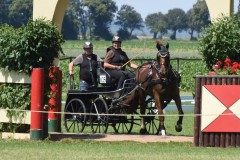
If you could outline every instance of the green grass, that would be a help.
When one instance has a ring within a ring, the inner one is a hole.
[[[58,142],[44,141],[33,141],[11,140],[0,140],[0,145],[1,159],[5,160],[26,159],[62,160],[69,159],[79,159],[83,160],[88,159],[103,159],[120,160],[124,159],[129,160],[147,160],[145,159],[158,160],[160,159],[165,160],[221,160],[228,160],[239,159],[239,148],[212,148],[194,147],[192,143],[179,143],[175,142],[165,143],[148,143],[126,142],[98,142],[90,140],[76,140],[66,139]]]
[[[122,43],[122,47],[126,49],[130,49],[134,48],[139,49],[137,48],[144,49],[142,48],[147,49],[145,48],[152,49],[152,48],[156,49],[155,46],[155,40],[153,39],[140,39],[138,40],[131,40],[123,41]],[[163,40],[164,43],[168,42],[170,45],[171,50],[197,50],[198,46],[198,41],[180,40]],[[82,49],[84,42],[83,40],[66,40],[62,47],[66,49],[71,49],[75,48],[78,49]],[[95,49],[102,49],[111,46],[111,41],[106,41],[102,40],[94,41],[94,40],[92,41]]]
[[[136,58],[143,57],[148,57],[152,58],[156,56],[157,48],[156,50],[155,44],[155,40],[151,39],[143,39],[141,40],[133,40],[123,41],[122,44],[122,49],[127,53],[130,58],[135,57],[135,55],[141,54]],[[198,46],[198,41],[180,40],[175,41],[171,40],[167,41],[164,41],[164,43],[169,42],[170,46],[170,51],[172,59],[173,58],[180,57],[180,58],[185,57],[200,57],[197,50]],[[84,41],[80,40],[76,40],[78,41],[66,41],[63,45],[63,50],[65,54],[65,56],[76,56],[82,53],[83,52],[82,47]],[[104,57],[106,53],[106,48],[110,46],[111,46],[111,41],[93,41],[94,49],[94,53],[98,54],[99,56]]]

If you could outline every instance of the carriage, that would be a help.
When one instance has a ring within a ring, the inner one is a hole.
[[[156,61],[144,63],[137,68],[135,79],[126,79],[121,89],[116,90],[116,80],[112,79],[110,75],[105,70],[102,64],[99,64],[98,73],[98,79],[99,87],[93,87],[86,91],[72,90],[68,90],[64,117],[65,127],[68,132],[83,132],[86,126],[90,126],[92,133],[106,133],[110,125],[116,133],[131,133],[134,125],[138,125],[141,127],[140,132],[142,134],[158,134],[161,130],[161,135],[165,135],[164,117],[163,110],[171,100],[174,100],[178,110],[178,120],[175,126],[176,131],[178,132],[182,131],[183,111],[181,102],[179,86],[181,77],[172,67],[170,63],[169,44],[165,46],[161,41],[157,41],[156,47],[158,48],[157,59]],[[132,115],[140,114],[140,118]]]
[[[126,133],[131,134],[134,125],[140,125],[140,120],[139,116],[134,116],[133,114],[137,115],[139,110],[133,110],[130,105],[126,105],[120,104],[124,99],[138,88],[138,85],[136,84],[134,79],[129,79],[125,80],[122,88],[116,90],[116,80],[111,78],[111,77],[105,70],[102,66],[102,64],[99,64],[98,73],[98,87],[91,87],[85,91],[81,91],[77,89],[72,89],[71,85],[73,82],[73,77],[69,76],[68,79],[68,87],[67,98],[64,111],[64,125],[67,132],[76,133],[84,133],[84,129],[88,132],[97,133],[107,133],[109,127],[112,127],[114,132],[117,133],[122,134]],[[147,131],[150,134],[159,134],[159,123],[158,118],[154,116],[157,112],[157,110],[153,98],[147,97],[145,101],[147,106],[147,110],[146,114],[150,116],[145,117],[146,121]]]

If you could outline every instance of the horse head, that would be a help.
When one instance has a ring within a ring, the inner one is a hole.
[[[168,42],[165,46],[164,43],[160,41],[156,41],[156,47],[158,50],[157,56],[157,60],[159,67],[159,73],[163,76],[167,76],[170,70],[170,59],[169,46]]]

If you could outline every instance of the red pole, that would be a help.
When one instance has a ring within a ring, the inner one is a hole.
[[[31,93],[31,115],[30,134],[30,139],[35,140],[39,140],[43,139],[43,113],[40,111],[43,111],[44,103],[44,69],[40,68],[34,68],[32,72],[32,76]]]
[[[58,83],[59,79],[59,67],[51,67],[49,70],[50,84],[51,92],[49,102],[49,107],[48,112],[49,110],[48,117],[48,132],[57,132],[58,126],[57,128],[58,123],[57,122],[58,118],[57,117],[57,113],[53,113],[56,112],[58,112],[59,100],[59,86],[58,88],[59,82]]]

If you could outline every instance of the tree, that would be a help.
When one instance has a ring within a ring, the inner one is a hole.
[[[201,0],[198,0],[196,4],[193,5],[193,8],[188,11],[187,14],[188,19],[187,24],[189,28],[189,34],[191,35],[191,39],[194,39],[193,34],[194,31],[200,32],[202,27],[203,27],[209,24],[210,22],[210,17],[208,9],[205,1]]]
[[[13,0],[1,0],[0,5],[0,25],[5,23],[9,23],[8,12],[9,14],[9,6],[11,5],[12,1]]]
[[[176,33],[177,31],[181,32],[183,30],[187,29],[187,18],[186,14],[183,10],[179,8],[174,8],[176,9],[170,9],[166,15],[167,21],[167,28],[173,31],[173,33],[170,38],[174,40],[176,39]]]
[[[190,35],[190,39],[193,40],[194,39],[193,34],[195,29],[193,20],[193,16],[194,12],[193,14],[193,9],[189,9],[191,10],[188,10],[186,14],[187,16],[187,22],[188,28],[188,32]]]
[[[32,18],[33,12],[33,0],[23,0],[25,1],[17,0],[12,0],[12,4],[9,7],[9,24],[10,24],[16,28],[17,28],[23,25],[23,24],[27,24],[29,19]]]
[[[237,10],[236,15],[240,15],[240,0],[239,0]]]
[[[82,33],[82,38],[85,39],[87,39],[87,32],[89,25],[89,14],[88,10],[84,9],[86,8],[84,5],[84,0],[80,0],[81,2],[79,6],[78,7],[78,12],[77,14],[79,18],[80,22],[80,26],[79,27],[81,35]]]
[[[115,24],[120,26],[122,31],[123,30],[128,31],[130,34],[130,39],[132,38],[132,34],[135,29],[139,29],[143,28],[143,21],[140,14],[134,10],[134,8],[128,5],[122,5],[120,10],[118,11],[116,20]],[[119,36],[121,36],[120,34]]]
[[[23,25],[28,23],[28,20],[32,17],[33,9],[33,4],[32,0],[1,0],[0,5],[0,24],[2,24],[6,23],[11,25],[17,28]]]
[[[145,18],[145,23],[148,28],[149,28],[151,33],[153,33],[153,37],[154,39],[157,38],[157,35],[159,31],[160,35],[161,38],[163,34],[167,33],[167,24],[166,20],[167,21],[164,15],[160,12],[156,13],[150,14]]]
[[[82,11],[80,6],[84,5],[83,4],[82,1],[78,0],[70,0],[69,3],[69,4],[64,16],[63,24],[62,28],[62,32],[64,39],[77,39],[79,34],[79,27],[81,22],[80,20],[80,16]]]
[[[78,38],[79,31],[78,26],[75,22],[75,25],[73,20],[72,19],[72,18],[74,15],[69,14],[71,13],[66,13],[64,16],[64,18],[62,26],[62,32],[64,39],[69,40],[74,40]]]
[[[92,31],[96,39],[97,38],[102,38],[108,40],[110,40],[112,36],[109,30],[109,27],[114,17],[114,13],[116,13],[117,9],[116,3],[114,1],[110,0],[97,0],[99,1],[93,0],[85,0],[84,3],[84,4],[88,9],[89,19],[89,23],[90,37],[92,40]]]
[[[238,13],[240,13],[240,0],[239,0],[238,9]]]

